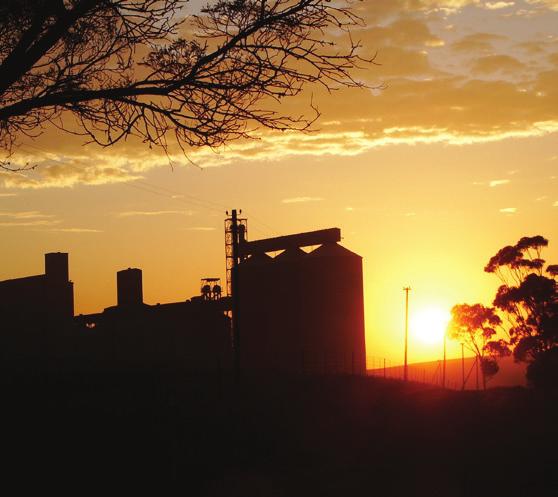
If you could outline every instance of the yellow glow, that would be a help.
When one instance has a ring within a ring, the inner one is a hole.
[[[451,318],[450,312],[440,307],[428,307],[419,310],[411,317],[410,324],[410,332],[420,341],[426,344],[434,344],[442,342],[445,331],[448,323]]]

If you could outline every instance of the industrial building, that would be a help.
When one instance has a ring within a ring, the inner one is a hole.
[[[44,274],[0,281],[0,314],[2,318],[2,325],[0,331],[0,357],[3,366],[10,367],[21,364],[27,359],[36,364],[48,357],[58,357],[61,352],[61,345],[68,330],[71,326],[74,313],[73,284],[69,279],[68,253],[48,253],[44,255],[45,269]]]
[[[362,271],[362,258],[340,245],[340,229],[323,230],[249,242],[240,239],[240,262],[238,266],[239,309],[238,313],[240,363],[242,368],[248,370],[267,370],[296,373],[365,374],[365,339]],[[302,247],[316,247],[308,253]],[[268,254],[281,251],[275,258]]]
[[[0,308],[3,316],[9,316],[17,320],[21,324],[72,318],[74,313],[73,290],[73,283],[69,280],[68,253],[45,253],[45,273],[37,275],[2,281],[0,283]]]
[[[150,305],[143,303],[142,271],[135,267],[117,272],[117,305],[107,308],[101,313],[76,316],[77,328],[82,337],[78,354],[83,360],[110,367],[160,367],[201,371],[229,369],[231,358],[231,343],[230,320],[226,313],[228,306],[228,298],[221,298],[218,278],[203,278],[200,291],[201,295],[181,302]],[[208,289],[208,280],[215,283]]]
[[[209,371],[230,369],[234,363],[237,371],[256,372],[262,371],[304,374],[365,374],[365,353],[362,257],[339,245],[341,234],[339,228],[334,228],[254,241],[247,241],[247,222],[235,218],[226,222],[227,295],[224,297],[219,278],[203,278],[199,295],[180,302],[150,305],[143,302],[143,285],[141,268],[129,268],[116,272],[117,304],[97,313],[73,317],[73,283],[69,280],[68,253],[50,253],[45,255],[45,274],[0,282],[0,307],[4,324],[0,333],[1,354],[12,361],[45,359],[97,367],[165,367]]]

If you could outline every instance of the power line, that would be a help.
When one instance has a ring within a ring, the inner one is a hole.
[[[176,191],[141,180],[135,180],[135,184],[129,183],[121,183],[125,186],[130,187],[187,204],[188,205],[194,205],[195,207],[214,211],[221,214],[226,210],[226,206],[215,202],[199,198],[192,195]],[[26,144],[19,147],[23,149],[30,147],[46,155],[53,154],[32,144]],[[69,163],[53,158],[45,157],[46,161],[67,165]],[[81,161],[73,160],[73,164],[81,165],[85,167],[90,167]]]

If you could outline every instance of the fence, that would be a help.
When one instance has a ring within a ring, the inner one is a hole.
[[[482,388],[482,380],[481,375],[476,358],[472,357],[466,357],[462,363],[462,359],[451,359],[446,361],[445,379],[444,380],[443,361],[441,360],[424,363],[414,363],[408,364],[408,381],[439,386],[447,388],[459,390],[463,389],[476,390]],[[404,380],[404,365],[386,358],[368,355],[366,359],[367,365],[367,375],[380,378]]]

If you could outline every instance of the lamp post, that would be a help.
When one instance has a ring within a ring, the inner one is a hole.
[[[443,344],[443,357],[442,376],[442,388],[446,388],[446,334],[444,331]]]
[[[464,351],[464,343],[461,343],[462,361],[461,360],[462,372],[462,390],[466,389],[465,388],[465,370]]]
[[[404,357],[404,381],[408,381],[408,320],[409,298],[409,291],[412,289],[409,287],[404,287],[403,290],[405,291],[406,295],[405,319],[405,334]]]

